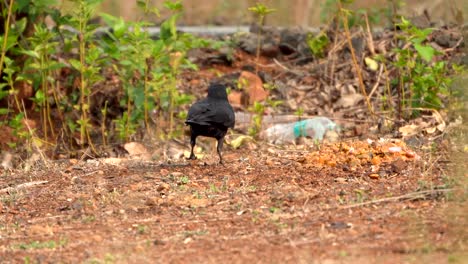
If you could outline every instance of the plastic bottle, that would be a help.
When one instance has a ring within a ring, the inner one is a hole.
[[[339,128],[336,123],[325,117],[314,117],[316,118],[308,119],[292,123],[282,124],[278,124],[271,127],[264,131],[264,137],[270,142],[278,144],[289,143],[294,142],[296,138],[304,136],[319,140],[322,140],[326,132],[330,130],[339,132]]]

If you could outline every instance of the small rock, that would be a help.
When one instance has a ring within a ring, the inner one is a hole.
[[[148,197],[145,202],[146,207],[147,206],[151,206],[150,207],[159,205],[161,203],[162,199],[158,197]]]
[[[183,173],[179,172],[171,172],[171,175],[174,177],[179,177],[183,176]]]
[[[392,162],[391,167],[393,171],[393,172],[397,173],[401,173],[406,167],[407,165],[405,161],[399,158],[399,159],[396,160]]]
[[[341,183],[345,183],[348,181],[346,179],[341,177],[338,177],[333,180],[336,182]]]
[[[351,228],[353,224],[344,222],[341,221],[337,221],[339,222],[334,222],[330,223],[329,228],[334,229],[344,229]]]
[[[79,177],[77,176],[73,176],[71,180],[72,184],[83,184],[83,180]]]
[[[161,192],[165,190],[169,190],[170,189],[170,185],[166,183],[162,183],[159,185],[158,186],[156,190],[159,192]]]
[[[193,239],[191,237],[187,237],[183,242],[185,244],[186,244],[190,243]]]
[[[157,246],[161,245],[165,245],[165,242],[161,240],[156,239],[153,241],[153,245]]]

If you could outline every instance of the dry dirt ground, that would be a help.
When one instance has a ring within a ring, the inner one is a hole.
[[[369,133],[369,127],[354,126],[346,131],[353,132],[336,143],[329,143],[277,146],[261,142],[248,142],[237,149],[227,146],[224,152],[225,165],[218,165],[216,152],[207,150],[196,161],[156,159],[142,160],[120,157],[83,160],[67,159],[32,163],[20,169],[0,169],[0,263],[467,263],[467,206],[466,202],[467,142],[456,143],[441,133],[436,141],[410,142],[389,139],[385,140],[365,140]],[[334,78],[344,84],[329,85],[327,71],[315,68],[324,64],[325,70],[335,68],[335,61],[297,66],[271,60],[260,61],[263,69],[279,83],[274,95],[285,101],[289,113],[296,111],[300,101],[309,116],[333,112],[334,116],[353,124],[369,117],[364,103],[357,104],[354,99],[340,107],[338,98],[347,97],[342,91],[356,82],[347,51],[343,48],[337,54],[345,61]],[[205,95],[207,81],[220,73],[227,74],[234,68],[241,76],[240,69],[253,59],[239,52],[231,66],[220,66],[192,73],[193,78],[184,77],[184,85],[199,98]],[[379,83],[378,73],[368,71],[369,88]],[[180,148],[188,150],[188,138]]]
[[[225,151],[226,165],[218,165],[216,152],[209,152],[197,161],[158,162],[118,159],[107,159],[83,161],[58,161],[27,171],[3,171],[0,177],[0,263],[462,263],[466,263],[466,203],[458,198],[460,192],[444,170],[437,164],[448,161],[446,156],[436,156],[430,151],[414,151],[402,142],[391,140],[386,142],[352,141],[312,147],[277,147],[265,144]],[[466,178],[466,164],[461,164],[462,168]]]

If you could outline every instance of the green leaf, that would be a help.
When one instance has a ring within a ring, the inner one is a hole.
[[[73,68],[78,69],[76,70],[81,71],[82,67],[81,62],[75,59],[70,59],[69,61]]]
[[[18,34],[24,33],[22,32],[25,30],[27,22],[27,18],[25,17],[21,19],[16,21],[12,26],[14,26]]]
[[[35,101],[37,102],[41,102],[45,101],[45,97],[44,94],[42,90],[38,90],[35,95]]]
[[[113,28],[114,30],[114,35],[119,38],[123,36],[127,30],[127,26],[125,22],[121,16]]]
[[[20,53],[24,54],[31,57],[38,59],[40,58],[40,54],[39,56],[38,52],[31,50],[20,50]]]
[[[426,61],[429,62],[431,61],[435,53],[435,49],[430,46],[426,45],[416,44],[414,44],[414,46],[419,55]]]
[[[161,39],[165,42],[166,42],[171,39],[175,39],[177,36],[176,20],[180,17],[180,14],[175,14],[170,17],[165,21],[162,24],[160,30],[161,30],[160,35]]]
[[[147,5],[146,6],[146,1],[144,0],[137,0],[137,6],[140,8],[145,9]]]
[[[181,11],[183,8],[183,6],[181,2],[179,1],[174,2],[170,1],[165,1],[164,4],[164,6],[172,11]]]

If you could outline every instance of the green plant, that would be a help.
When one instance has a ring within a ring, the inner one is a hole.
[[[127,23],[123,19],[104,14],[100,15],[113,30],[104,34],[97,34],[97,26],[89,23],[100,0],[71,0],[72,11],[65,15],[52,7],[56,0],[11,0],[0,2],[2,16],[5,26],[0,37],[1,52],[0,63],[2,78],[0,85],[0,99],[8,99],[8,106],[0,109],[2,119],[0,126],[8,126],[12,128],[16,138],[42,142],[47,142],[52,139],[64,144],[69,143],[71,147],[90,147],[96,153],[94,146],[97,132],[101,134],[102,143],[107,144],[114,139],[129,140],[144,128],[149,132],[153,119],[159,138],[164,139],[182,135],[183,122],[179,122],[186,117],[185,105],[193,101],[193,96],[181,93],[177,86],[179,73],[183,70],[196,69],[196,66],[187,59],[186,54],[191,48],[206,47],[218,48],[226,43],[218,41],[208,41],[189,34],[177,32],[176,24],[183,11],[182,1],[165,1],[165,8],[170,9],[170,14],[162,24],[159,38],[155,40],[145,28],[152,24],[140,21]],[[40,112],[41,123],[37,130],[42,133],[40,138],[35,135],[36,130],[27,126],[27,110],[21,99],[28,99],[34,103],[34,109]],[[112,95],[113,102],[105,98],[96,103],[95,98],[102,94],[104,81],[117,79],[118,92]],[[136,3],[144,10],[145,16],[155,15],[159,16],[159,10],[149,5],[149,1],[141,0]],[[34,95],[30,98],[21,97],[23,86],[34,89]],[[48,29],[43,20],[46,15],[53,19],[56,25]],[[21,12],[27,17],[14,17]],[[11,142],[11,147],[15,147],[19,141]],[[150,113],[155,113],[156,118],[150,119]]]
[[[248,134],[252,136],[256,136],[260,133],[262,125],[263,116],[265,108],[264,104],[260,102],[254,102],[254,105],[248,108],[252,112],[253,112],[252,122],[252,126],[248,128]]]
[[[417,114],[421,108],[440,109],[443,105],[440,96],[448,95],[448,88],[452,81],[446,62],[434,60],[435,56],[441,54],[429,44],[424,43],[433,29],[420,29],[414,26],[407,20],[402,18],[400,23],[396,25],[401,29],[401,34],[398,35],[398,39],[402,40],[406,45],[401,48],[397,48],[393,51],[396,53],[396,60],[392,63],[398,70],[398,88],[401,104],[401,108],[409,107],[413,109],[413,114]]]
[[[137,233],[139,234],[143,234],[147,232],[149,228],[147,226],[143,225],[137,225]]]
[[[350,27],[366,25],[366,19],[371,24],[380,24],[382,16],[387,18],[391,22],[392,22],[399,7],[397,2],[402,2],[398,0],[387,0],[388,4],[381,8],[376,8],[358,9],[349,13],[348,22]],[[354,0],[327,0],[323,2],[321,15],[320,19],[323,23],[327,23],[331,20],[334,20],[340,16],[342,6],[348,6],[355,2]],[[340,23],[339,26],[344,27],[343,23]]]
[[[218,187],[216,185],[212,183],[209,184],[210,192],[213,193],[218,193],[219,191]]]
[[[49,94],[54,94],[54,98],[57,98],[56,91],[50,87],[53,85],[55,73],[52,72],[64,67],[64,64],[50,58],[55,55],[59,43],[53,39],[57,39],[57,34],[47,28],[43,25],[39,24],[34,26],[34,34],[28,39],[31,49],[21,49],[20,52],[30,57],[30,60],[26,61],[23,74],[20,76],[25,80],[31,82],[36,91],[32,101],[36,103],[40,108],[42,123],[42,129],[43,135],[46,140],[49,138],[49,129],[54,138],[54,125],[51,116],[51,106],[49,98]]]
[[[253,106],[249,107],[248,110],[253,113],[252,120],[252,125],[248,130],[248,134],[251,136],[257,136],[260,132],[262,128],[263,116],[265,112],[265,108],[268,107],[275,109],[283,103],[283,101],[281,100],[273,100],[270,98],[266,98],[265,102],[254,102]],[[276,88],[274,85],[264,84],[264,88],[271,91],[272,90]]]
[[[356,201],[356,203],[360,203],[364,202],[365,198],[366,194],[365,196],[365,191],[360,189],[355,189],[354,191],[356,195],[355,203]]]
[[[14,246],[12,247],[24,250],[33,249],[45,249],[43,248],[49,249],[53,249],[59,247],[63,247],[68,243],[68,239],[60,239],[59,241],[51,240],[41,242],[39,241],[33,241],[29,243],[21,243]]]
[[[311,35],[313,34],[308,34],[307,39],[307,43],[314,56],[318,58],[323,58],[325,54],[325,50],[329,43],[329,41],[328,37],[325,33],[321,32],[315,36]]]
[[[177,88],[177,77],[182,69],[196,69],[196,66],[186,59],[187,50],[198,47],[205,47],[214,44],[188,34],[177,32],[176,23],[180,17],[183,10],[180,1],[174,2],[166,1],[164,6],[171,11],[171,15],[161,24],[160,39],[153,40],[149,33],[144,29],[151,24],[144,22],[128,23],[107,14],[102,15],[107,24],[113,28],[113,34],[109,33],[111,41],[105,43],[108,54],[118,63],[113,67],[121,78],[125,97],[121,102],[122,106],[126,109],[124,114],[119,118],[115,120],[120,139],[126,140],[135,133],[143,124],[150,133],[149,113],[153,111],[157,112],[157,133],[159,138],[164,139],[170,138],[181,134],[182,127],[175,122],[176,118],[184,119],[187,113],[180,108],[192,101],[193,97],[189,95],[180,93]],[[140,1],[140,6],[157,14],[157,9],[152,9]],[[167,132],[162,129],[163,123],[168,126]]]
[[[101,1],[91,0],[76,0],[76,8],[68,22],[78,30],[77,35],[74,41],[78,47],[79,59],[70,59],[69,62],[79,73],[79,101],[73,106],[80,112],[80,118],[76,121],[80,129],[80,135],[79,144],[83,147],[87,143],[92,147],[95,152],[90,134],[91,125],[89,116],[91,88],[95,83],[102,80],[102,75],[100,75],[101,68],[99,64],[99,60],[102,56],[103,50],[98,46],[92,44],[91,41],[92,37],[97,27],[98,26],[89,24],[89,21],[93,15],[96,4]]]
[[[22,133],[24,127],[22,121],[25,115],[22,111],[22,106],[17,96],[19,92],[15,87],[15,82],[21,79],[16,75],[20,70],[19,66],[13,59],[8,56],[7,52],[14,52],[17,48],[21,37],[26,27],[26,18],[18,19],[15,24],[11,24],[12,18],[18,10],[18,3],[10,0],[8,4],[5,2],[0,3],[1,10],[3,11],[1,14],[3,20],[5,21],[3,29],[1,29],[3,34],[0,37],[1,46],[0,63],[0,71],[4,76],[0,83],[0,100],[4,99],[9,95],[13,96],[15,102],[15,106],[19,113],[16,113],[12,119],[8,121],[1,121],[0,126],[7,124],[13,129],[13,133],[15,136],[28,135]],[[7,117],[12,111],[10,106],[6,107],[0,108],[0,115],[4,115]],[[10,142],[9,147],[16,147],[16,142]]]
[[[256,5],[248,8],[248,11],[252,12],[258,16],[258,21],[259,30],[257,38],[256,57],[256,61],[257,61],[255,69],[255,72],[257,75],[258,71],[258,64],[260,55],[260,51],[262,43],[262,26],[264,25],[265,19],[267,15],[276,11],[275,9],[271,9],[261,3],[257,3]]]
[[[184,185],[189,183],[190,181],[189,177],[187,176],[182,176],[179,178],[179,182],[182,184],[184,184]]]
[[[301,120],[304,114],[304,108],[300,107],[298,107],[296,111],[293,113],[299,118],[297,119]]]
[[[280,208],[276,207],[270,207],[269,209],[270,213],[274,214],[275,213],[280,211]]]

